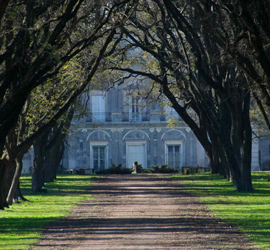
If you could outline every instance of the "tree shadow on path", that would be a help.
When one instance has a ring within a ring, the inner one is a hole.
[[[147,174],[149,175],[112,175],[97,179],[89,192],[95,197],[90,201],[86,201],[74,208],[71,215],[50,225],[44,232],[41,240],[33,249],[156,249],[254,249],[259,249],[252,246],[238,229],[232,227],[216,218],[194,197],[180,187],[177,181],[171,180],[168,175],[163,176]]]

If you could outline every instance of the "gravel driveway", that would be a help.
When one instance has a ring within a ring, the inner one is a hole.
[[[97,179],[89,191],[93,195],[94,199],[90,201],[85,201],[73,209],[71,215],[52,224],[44,232],[42,239],[33,249],[95,249],[99,250],[104,249],[185,249],[199,250],[206,249],[257,249],[236,229],[214,217],[209,210],[194,197],[188,193],[179,185],[179,181],[170,180],[169,175],[147,174],[143,175],[112,175]]]

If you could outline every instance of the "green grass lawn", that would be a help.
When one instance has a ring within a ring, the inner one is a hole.
[[[249,236],[256,245],[264,249],[270,249],[270,172],[253,172],[252,175],[255,192],[251,193],[242,193],[236,192],[232,184],[218,175],[212,175],[208,173],[204,173],[196,175],[180,176],[173,176],[173,178],[179,180],[182,186],[186,187],[187,190],[199,196],[200,201],[206,204],[213,213],[218,217],[234,225],[236,225]]]
[[[31,177],[21,177],[21,188],[25,198],[29,200],[28,202],[22,202],[18,204],[14,204],[8,209],[0,211],[0,249],[10,250],[21,249],[28,249],[31,244],[37,242],[42,232],[42,228],[49,223],[58,219],[68,214],[71,208],[81,201],[87,199],[91,199],[90,195],[85,192],[90,187],[90,183],[93,177],[85,175],[65,175],[61,176],[58,176],[56,181],[52,183],[46,184],[47,193],[37,194],[31,194]]]

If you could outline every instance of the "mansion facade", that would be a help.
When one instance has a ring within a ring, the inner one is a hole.
[[[185,166],[195,166],[208,167],[208,159],[202,146],[188,126],[182,121],[174,110],[167,105],[160,102],[141,98],[138,92],[121,86],[105,91],[92,91],[86,95],[83,99],[84,104],[87,108],[86,115],[79,119],[73,121],[67,140],[67,144],[62,163],[63,169],[85,169],[91,172],[109,168],[112,164],[125,166],[131,168],[135,161],[141,164],[143,168],[165,164],[180,170]],[[270,143],[265,142],[266,146],[261,147],[259,139],[253,140],[252,151],[252,170],[263,170],[263,161],[270,161]],[[24,158],[24,164],[23,173],[29,173],[32,165],[32,156],[30,151]],[[176,121],[174,126],[171,126],[171,120]]]
[[[135,161],[142,164],[142,168],[165,164],[180,170],[184,166],[199,166],[208,167],[208,162],[204,150],[192,132],[171,108],[165,107],[156,103],[152,103],[140,97],[136,91],[132,92],[122,87],[118,87],[107,91],[91,91],[87,99],[87,115],[83,118],[73,123],[68,140],[68,147],[66,151],[63,164],[65,168],[72,169],[78,169],[82,168],[96,171],[108,168],[113,164],[119,164],[131,168]],[[177,119],[177,126],[169,127],[167,122],[172,119]]]

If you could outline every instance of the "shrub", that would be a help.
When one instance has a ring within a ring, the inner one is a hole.
[[[178,173],[179,171],[167,165],[153,166],[150,167],[152,168],[148,168],[144,169],[141,164],[138,164],[137,167],[137,173]],[[96,174],[131,174],[133,170],[132,168],[127,168],[123,166],[120,164],[116,166],[117,165],[113,164],[112,165],[110,168],[102,170],[96,172]]]
[[[197,166],[183,166],[182,169],[182,174],[184,175],[195,174],[203,172],[207,172],[209,169],[209,168]]]
[[[147,168],[146,169],[142,169],[142,172],[145,173],[152,173],[151,169]]]
[[[132,169],[131,168],[127,168],[123,166],[121,165],[123,164],[118,164],[117,166],[114,164],[112,164],[112,166],[110,168],[102,170],[96,172],[96,174],[130,174],[132,173]]]
[[[180,171],[177,169],[175,169],[167,165],[161,165],[159,166],[151,166],[151,172],[154,173],[177,173]]]
[[[262,170],[268,170],[269,172],[270,168],[270,161],[265,161],[262,165]]]
[[[137,164],[136,171],[138,173],[143,173],[144,171],[143,166],[142,168],[142,164]]]

